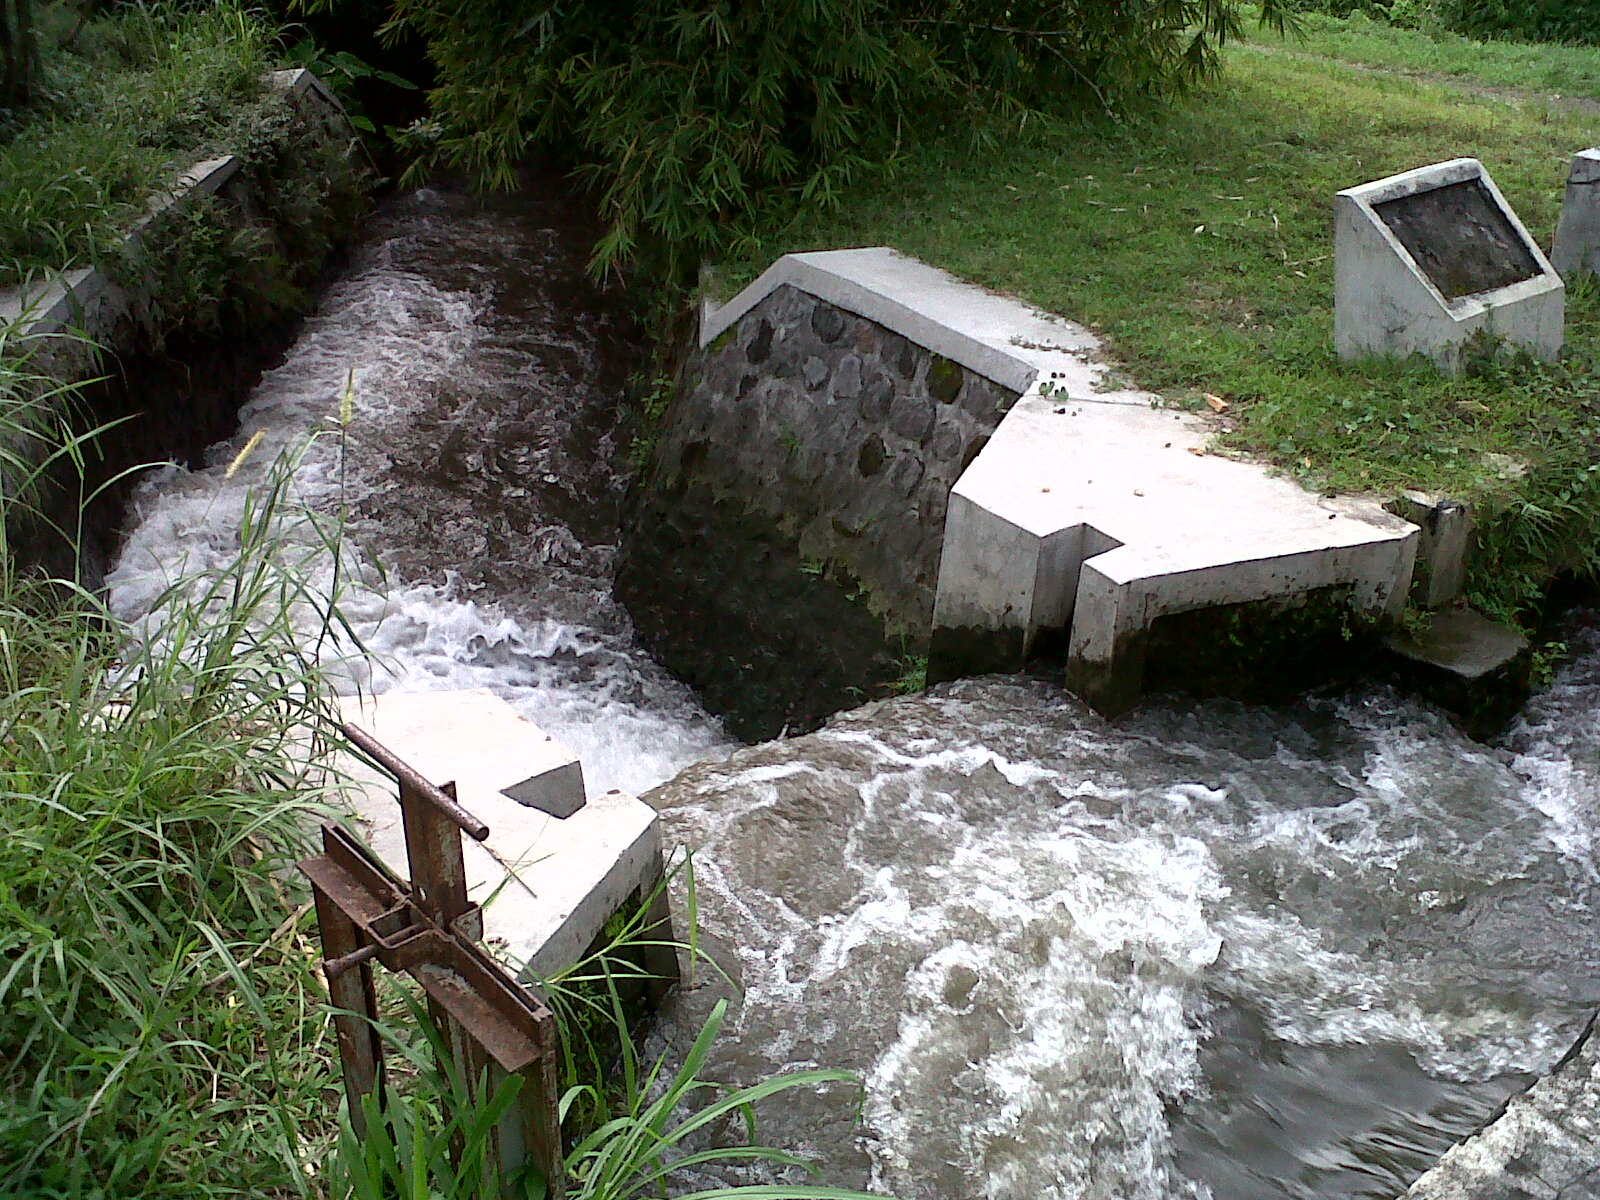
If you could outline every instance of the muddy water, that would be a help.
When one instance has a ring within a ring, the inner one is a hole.
[[[421,690],[488,686],[581,754],[590,787],[643,791],[689,762],[723,753],[729,743],[691,694],[635,647],[626,613],[611,597],[612,562],[629,446],[622,391],[628,373],[639,368],[637,332],[617,294],[595,288],[583,273],[591,231],[552,181],[535,181],[525,192],[480,203],[460,189],[432,188],[400,195],[383,208],[283,359],[242,402],[240,434],[212,451],[203,470],[168,469],[146,482],[135,499],[110,581],[117,613],[137,620],[170,578],[222,565],[234,554],[246,493],[263,484],[279,455],[301,455],[292,490],[298,503],[347,522],[339,574],[342,608],[373,658],[328,664],[353,688]],[[333,560],[304,529],[291,531],[317,584],[334,584]],[[258,432],[263,440],[230,478],[226,465]],[[348,380],[353,412],[341,437],[339,411]]]
[[[745,993],[718,1070],[747,1081],[794,1062],[852,1066],[865,1076],[866,1135],[850,1137],[848,1095],[772,1115],[769,1133],[817,1153],[836,1182],[870,1183],[908,1198],[1391,1197],[1507,1095],[1563,1053],[1600,997],[1593,831],[1600,655],[1586,632],[1580,659],[1554,691],[1536,701],[1503,748],[1469,742],[1435,712],[1383,691],[1289,709],[1154,704],[1111,726],[1040,681],[978,680],[850,713],[814,736],[742,751],[725,763],[693,768],[657,793],[674,839],[696,846],[702,921]],[[675,1032],[691,1029],[718,987],[708,981],[687,998]]]
[[[292,491],[310,509],[347,518],[340,571],[344,610],[375,658],[329,661],[350,688],[491,687],[582,754],[591,786],[658,790],[670,841],[695,846],[704,934],[743,989],[714,1069],[744,1083],[793,1064],[853,1067],[866,1087],[790,1099],[765,1114],[765,1134],[814,1156],[827,1179],[922,1198],[1392,1197],[1440,1150],[1561,1053],[1600,994],[1595,851],[1600,647],[1579,629],[1576,662],[1499,747],[1468,742],[1434,711],[1381,690],[1289,708],[1156,702],[1110,726],[1042,680],[978,680],[856,711],[811,737],[736,750],[690,694],[641,653],[609,586],[629,433],[618,399],[639,344],[625,309],[582,277],[586,226],[548,189],[485,204],[442,187],[399,196],[385,208],[282,362],[243,398],[240,434],[195,471],[164,470],[141,487],[111,582],[118,613],[140,622],[166,580],[226,562],[235,548],[245,497],[280,451],[301,453]],[[681,1046],[719,991],[704,972],[656,1040]],[[287,536],[317,581],[334,583],[333,561],[303,529]],[[258,430],[258,449],[230,478],[224,467]],[[340,394],[352,380],[352,421],[340,435]]]

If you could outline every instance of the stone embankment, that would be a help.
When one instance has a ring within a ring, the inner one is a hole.
[[[1593,1036],[1593,1023],[1577,1046],[1557,1068],[1507,1105],[1504,1111],[1475,1135],[1450,1150],[1405,1193],[1405,1200],[1600,1200],[1600,1040]]]
[[[724,306],[708,306],[641,488],[636,522],[625,538],[618,586],[648,645],[748,738],[813,727],[830,712],[892,687],[908,658],[927,653],[929,679],[1017,669],[1041,654],[1065,655],[1068,687],[1106,712],[1122,711],[1139,696],[1152,626],[1175,613],[1252,604],[1342,609],[1375,626],[1394,621],[1410,594],[1417,560],[1462,554],[1461,539],[1439,536],[1428,513],[1419,527],[1367,497],[1320,496],[1256,463],[1212,453],[1207,416],[1165,408],[1157,396],[1116,386],[1091,331],[883,248],[787,255]],[[1425,607],[1453,602],[1460,564],[1428,562]]]

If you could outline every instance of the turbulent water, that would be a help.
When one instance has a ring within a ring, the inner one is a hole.
[[[846,1136],[850,1096],[775,1121],[769,1133],[818,1153],[838,1182],[872,1182],[903,1197],[1110,1198],[1321,1196],[1391,1196],[1531,1073],[1549,1069],[1600,998],[1592,829],[1600,662],[1588,637],[1578,664],[1527,715],[1503,750],[1470,742],[1433,711],[1383,692],[1286,711],[1220,703],[1151,707],[1110,726],[1041,681],[981,680],[856,711],[809,738],[744,750],[725,763],[691,769],[659,794],[673,839],[695,846],[702,921],[746,993],[721,1070],[748,1081],[791,1062],[853,1066],[866,1076],[866,1136]],[[685,1028],[705,1005],[688,999]]]
[[[670,842],[693,845],[703,934],[742,990],[712,1067],[724,1080],[750,1082],[793,1064],[855,1068],[865,1086],[793,1097],[765,1112],[764,1135],[814,1156],[827,1180],[922,1198],[1165,1200],[1393,1196],[1438,1153],[1563,1052],[1600,996],[1596,829],[1600,757],[1600,640],[1575,628],[1576,660],[1498,747],[1472,743],[1433,710],[1382,690],[1290,708],[1154,702],[1116,725],[1100,721],[1045,680],[973,680],[849,713],[816,735],[735,751],[690,694],[639,652],[608,584],[624,485],[618,395],[633,353],[625,314],[582,279],[582,233],[557,200],[531,193],[487,205],[444,188],[399,196],[379,216],[285,358],[245,402],[240,435],[197,470],[166,469],[139,491],[111,585],[118,614],[140,621],[165,580],[230,558],[246,493],[313,428],[333,429],[348,376],[355,410],[346,436],[318,439],[294,478],[296,498],[326,513],[347,512],[344,608],[379,664],[343,663],[347,682],[379,690],[490,686],[582,755],[592,787],[657,790]],[[683,1045],[723,987],[705,970],[658,1033],[658,1044]],[[258,430],[263,440],[230,478],[224,467]],[[331,584],[331,557],[312,565]]]
[[[305,455],[294,479],[294,500],[349,521],[341,568],[343,610],[376,661],[330,664],[354,685],[377,691],[489,687],[580,754],[592,788],[640,791],[727,746],[719,728],[686,690],[634,646],[626,613],[610,596],[611,562],[623,488],[621,394],[631,355],[630,328],[616,301],[584,280],[584,232],[560,198],[539,189],[485,204],[445,188],[401,195],[383,210],[278,367],[268,372],[243,406],[238,438],[212,450],[202,470],[169,469],[145,483],[136,497],[109,587],[117,615],[138,620],[172,577],[225,564],[235,553],[246,492],[261,485],[280,454]],[[320,556],[311,572],[324,588],[333,583],[333,557]],[[230,478],[226,467],[258,432],[263,438]],[[335,435],[348,382],[352,401],[347,436]],[[325,434],[306,450],[306,437],[319,428]]]

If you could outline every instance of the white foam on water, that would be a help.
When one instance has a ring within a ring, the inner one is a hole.
[[[499,344],[490,316],[494,288],[484,280],[463,291],[429,277],[441,221],[423,205],[391,235],[363,248],[313,312],[281,365],[267,373],[242,408],[239,436],[209,452],[207,466],[194,472],[172,466],[152,474],[136,491],[118,559],[108,578],[113,611],[127,621],[143,623],[163,589],[182,577],[223,567],[235,557],[248,494],[261,489],[280,455],[300,457],[289,491],[294,503],[332,518],[367,494],[373,465],[382,463],[389,431],[405,425],[411,409],[439,382],[471,379],[476,387],[516,391],[521,373],[539,369],[537,360]],[[366,550],[347,535],[341,547],[341,608],[372,656],[371,663],[329,646],[324,662],[344,690],[434,690],[490,686],[526,716],[580,754],[590,790],[645,791],[693,761],[725,752],[728,742],[694,699],[625,638],[570,623],[514,618],[497,604],[461,596],[453,580],[415,583],[382,575]],[[326,592],[335,585],[334,564],[310,526],[285,525],[286,555],[298,558],[312,584]],[[354,415],[342,444],[337,427],[348,381]],[[230,477],[226,465],[258,433],[257,447]],[[495,247],[464,240],[459,253],[492,256]],[[609,579],[589,580],[598,604],[608,603]],[[299,613],[308,638],[319,628],[316,613]],[[383,543],[381,520],[372,540]]]
[[[1594,968],[1593,936],[1552,943],[1546,923],[1573,902],[1562,865],[1540,841],[1557,826],[1529,800],[1510,755],[1466,741],[1434,711],[1381,692],[1302,714],[1211,705],[1195,720],[1154,709],[1121,728],[1104,725],[1045,684],[979,680],[938,695],[872,705],[807,738],[743,750],[726,764],[702,767],[656,792],[672,836],[696,846],[703,928],[732,959],[744,992],[723,1072],[745,1083],[796,1062],[855,1067],[865,1078],[866,1151],[872,1184],[905,1200],[1178,1198],[1207,1192],[1176,1169],[1172,1112],[1206,1104],[1201,1052],[1219,999],[1253,1013],[1271,1038],[1307,1048],[1401,1047],[1433,1078],[1468,1082],[1548,1068],[1567,1046],[1582,1008],[1549,982]],[[807,1135],[819,1118],[810,1108],[802,1121],[768,1114],[776,1140],[811,1151],[844,1183],[860,1182],[859,1150]],[[1349,1150],[1311,1145],[1304,1161],[1347,1162]]]
[[[1562,667],[1552,685],[1528,704],[1506,739],[1515,754],[1514,767],[1527,778],[1526,799],[1551,822],[1547,835],[1552,845],[1591,879],[1600,880],[1596,848],[1600,843],[1600,631],[1591,625],[1574,632],[1569,639],[1575,657]]]

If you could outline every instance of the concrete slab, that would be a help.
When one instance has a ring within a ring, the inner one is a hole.
[[[1600,274],[1600,148],[1591,148],[1575,154],[1571,163],[1560,217],[1555,235],[1550,259],[1556,270],[1569,281],[1581,274]]]
[[[1081,395],[1093,391],[1101,402],[1149,406],[1154,397],[1147,392],[1110,388],[1097,361],[1099,342],[1089,330],[1065,319],[1022,304],[1014,298],[986,290],[885,246],[786,255],[723,306],[703,308],[699,343],[705,347],[785,283],[873,321],[1012,390],[1023,393],[1042,379]]]
[[[1461,368],[1466,344],[1480,331],[1521,347],[1546,360],[1558,358],[1564,335],[1564,284],[1478,160],[1461,157],[1337,192],[1335,211],[1335,345],[1341,358],[1424,355],[1451,373]],[[1449,192],[1440,213],[1413,212],[1406,207]]]
[[[1404,1200],[1595,1200],[1600,1197],[1600,1041],[1594,1037],[1592,1022],[1572,1052],[1547,1076],[1522,1095],[1513,1099],[1501,1114],[1472,1137],[1452,1148],[1404,1194]]]
[[[1502,669],[1529,649],[1528,639],[1517,631],[1496,623],[1471,608],[1459,607],[1435,614],[1427,630],[1417,636],[1397,634],[1388,639],[1387,645],[1396,652],[1421,663],[1440,668],[1467,680],[1476,680]]]
[[[1435,612],[1427,629],[1417,634],[1397,632],[1386,639],[1386,648],[1394,655],[1393,668],[1399,682],[1409,690],[1419,692],[1454,714],[1472,737],[1487,738],[1501,731],[1517,712],[1530,691],[1532,656],[1529,642],[1521,633],[1492,621],[1470,608],[1460,606]]]
[[[1089,330],[881,247],[786,256],[726,305],[705,311],[700,340],[707,345],[780,285],[788,284],[857,313],[1022,394],[952,490],[946,518],[930,649],[930,680],[1018,668],[1043,643],[1054,637],[1067,645],[1069,687],[1105,711],[1125,709],[1137,696],[1142,674],[1143,636],[1156,616],[1202,607],[1295,595],[1329,586],[1350,584],[1355,604],[1380,616],[1398,612],[1410,581],[1417,528],[1366,499],[1321,499],[1260,465],[1205,453],[1212,429],[1201,417],[1158,408],[1158,396],[1111,386],[1097,340]]]
[[[488,840],[464,844],[470,897],[484,907],[485,939],[494,951],[530,979],[545,978],[579,960],[614,912],[636,893],[647,896],[663,876],[659,822],[651,807],[617,790],[583,800],[581,769],[574,754],[531,724],[490,691],[391,693],[342,701],[343,719],[361,726],[426,777],[439,784],[454,781],[461,804],[490,827]],[[399,875],[408,876],[395,783],[382,772],[348,755],[338,766],[354,782],[348,796],[370,847]],[[532,793],[574,810],[565,820],[527,806],[512,797]]]

